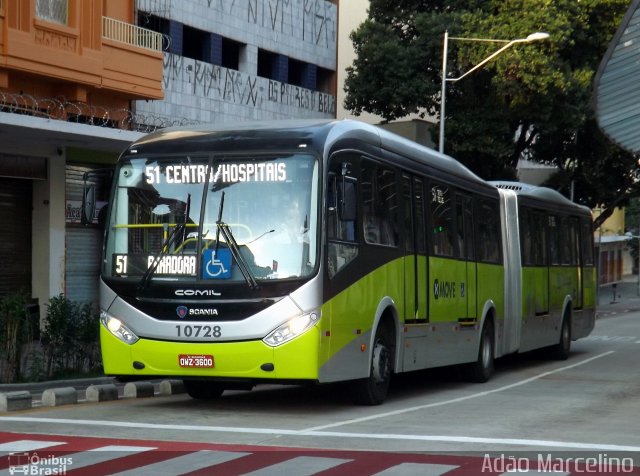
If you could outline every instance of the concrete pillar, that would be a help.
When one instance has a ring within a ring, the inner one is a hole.
[[[56,150],[47,158],[48,166],[48,181],[34,181],[33,185],[32,242],[32,295],[39,301],[41,321],[46,316],[49,299],[65,292],[65,188],[65,150],[61,148]]]

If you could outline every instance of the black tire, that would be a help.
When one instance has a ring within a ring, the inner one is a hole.
[[[183,381],[186,391],[191,398],[201,400],[211,400],[219,398],[225,390],[224,387],[216,383],[204,380],[185,380]]]
[[[378,405],[384,402],[387,395],[393,371],[395,352],[393,332],[385,324],[381,324],[377,329],[371,354],[371,367],[369,377],[353,381],[351,385],[353,396],[355,403],[362,405]]]
[[[557,360],[567,360],[570,354],[571,348],[571,330],[570,319],[566,314],[563,318],[561,326],[559,341],[558,343],[550,347],[550,356]]]
[[[483,383],[488,381],[493,374],[495,369],[494,356],[494,343],[495,339],[494,332],[493,320],[487,319],[484,325],[481,334],[477,360],[474,362],[466,365],[464,369],[467,380],[477,383]]]

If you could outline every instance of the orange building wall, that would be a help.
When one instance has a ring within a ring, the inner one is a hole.
[[[103,15],[108,17],[117,19],[129,23],[134,23],[134,6],[135,0],[105,0],[103,4]]]
[[[163,98],[162,83],[162,53],[102,38],[102,15],[108,16],[130,24],[133,20],[134,0],[68,0],[68,25],[63,25],[35,18],[35,0],[4,0],[0,16],[0,88],[12,93],[28,94],[38,98],[64,96],[67,100],[87,102],[104,107],[128,107],[128,101],[135,99],[159,99]]]

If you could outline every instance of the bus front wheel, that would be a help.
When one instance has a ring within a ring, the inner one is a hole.
[[[376,332],[373,348],[371,354],[371,364],[369,377],[352,382],[352,386],[353,396],[356,403],[362,405],[380,405],[385,399],[388,391],[393,370],[394,353],[393,340],[393,334],[384,323],[381,323]]]

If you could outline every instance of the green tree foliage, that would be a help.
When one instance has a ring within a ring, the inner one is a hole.
[[[31,341],[34,330],[31,323],[28,318],[26,308],[28,300],[25,292],[21,292],[14,294],[6,295],[0,297],[0,382],[13,382],[18,381],[21,375],[22,367],[22,354],[23,346]]]
[[[518,159],[523,158],[557,166],[559,172],[550,184],[568,196],[572,188],[576,200],[590,207],[601,205],[610,210],[625,204],[631,196],[640,196],[640,188],[635,185],[638,173],[637,157],[616,147],[597,129],[591,100],[593,77],[629,5],[628,0],[490,0],[481,1],[371,0],[368,19],[351,34],[357,57],[347,72],[345,106],[356,115],[365,111],[393,120],[415,113],[437,117],[439,113],[444,30],[454,37],[469,38],[517,39],[542,30],[552,35],[547,41],[515,44],[485,66],[459,81],[447,83],[446,151],[486,179],[514,178]],[[499,43],[452,40],[449,44],[448,65],[449,77],[459,77],[500,47]],[[601,221],[610,214],[604,211]]]
[[[61,294],[50,299],[41,341],[44,349],[46,375],[50,378],[60,374],[70,373],[76,375],[89,371],[94,371],[100,364],[98,339],[99,341],[99,327],[98,320],[90,303],[83,304],[70,300]]]

